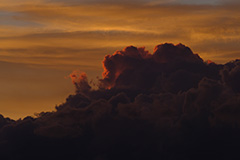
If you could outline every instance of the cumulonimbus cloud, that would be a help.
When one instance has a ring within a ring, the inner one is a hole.
[[[101,85],[106,88],[133,88],[142,90],[143,89],[149,90],[150,89],[156,89],[156,85],[165,85],[164,78],[169,80],[174,75],[178,76],[177,81],[180,88],[186,86],[186,81],[187,81],[196,77],[195,84],[196,85],[204,75],[200,74],[196,75],[195,73],[199,73],[200,70],[205,71],[206,66],[203,61],[198,55],[193,53],[189,48],[181,44],[175,46],[172,44],[162,44],[155,47],[153,54],[151,54],[143,48],[138,48],[131,46],[125,48],[121,51],[117,51],[112,55],[108,55],[104,57],[103,64],[104,70],[103,74],[103,78],[101,81]],[[185,83],[183,77],[176,75],[177,74],[182,74],[182,76],[186,76],[185,79]],[[189,87],[183,89],[188,89],[192,87],[194,82],[193,81]],[[163,89],[162,87],[157,89]]]
[[[76,88],[76,94],[68,97],[65,103],[56,107],[56,111],[39,113],[37,118],[27,117],[22,120],[14,121],[0,116],[0,151],[3,158],[18,159],[25,159],[33,156],[37,159],[47,158],[52,159],[85,159],[90,160],[101,159],[105,160],[116,159],[205,159],[230,159],[239,157],[238,152],[240,128],[240,91],[239,87],[240,73],[240,60],[235,60],[223,65],[206,62],[202,59],[189,48],[181,44],[175,45],[166,43],[156,46],[152,55],[145,48],[127,47],[121,51],[117,51],[112,55],[105,56],[103,63],[104,70],[102,79],[99,80],[99,88],[91,88],[86,73],[74,72],[70,75]]]

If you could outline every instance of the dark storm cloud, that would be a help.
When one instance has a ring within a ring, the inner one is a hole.
[[[106,56],[103,62],[104,71],[103,74],[103,78],[100,84],[102,87],[109,88],[131,88],[143,90],[144,89],[149,90],[154,89],[152,90],[160,89],[158,90],[171,89],[167,87],[172,87],[173,90],[178,88],[180,89],[175,91],[186,90],[194,86],[207,74],[207,67],[204,63],[202,59],[197,55],[192,53],[190,49],[181,44],[175,46],[171,44],[163,44],[155,47],[153,55],[151,54],[143,48],[138,48],[131,46],[126,48],[122,51],[118,51],[111,55]],[[205,71],[206,73],[200,73]]]
[[[190,159],[230,159],[239,157],[238,153],[240,126],[239,110],[240,103],[239,74],[240,76],[239,60],[233,61],[223,65],[218,65],[214,63],[208,63],[192,52],[191,49],[181,44],[175,45],[166,43],[156,46],[153,55],[144,49],[132,46],[126,47],[121,51],[117,51],[112,55],[105,56],[103,63],[104,70],[103,78],[99,80],[99,89],[92,88],[85,73],[74,72],[70,75],[76,88],[76,94],[68,97],[65,103],[56,107],[56,111],[38,113],[37,118],[27,117],[22,120],[14,121],[1,117],[0,140],[1,155],[3,158],[18,159],[29,158],[33,156],[37,159],[59,159],[57,158],[94,160],[101,159],[105,160],[116,159]]]
[[[222,79],[225,84],[231,87],[234,91],[239,92],[240,92],[240,82],[239,84],[240,80],[240,62],[239,60],[235,60],[237,61],[234,61],[230,63],[228,63],[225,65],[223,70],[221,70]]]

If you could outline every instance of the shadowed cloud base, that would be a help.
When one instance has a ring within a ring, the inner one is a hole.
[[[205,61],[187,47],[182,44],[175,45],[166,43],[156,46],[152,55],[143,48],[131,46],[125,48],[121,51],[117,51],[112,55],[105,56],[103,63],[104,72],[102,77],[95,86],[89,82],[86,73],[73,72],[70,76],[76,88],[76,94],[68,97],[65,103],[56,107],[56,111],[38,113],[37,118],[27,117],[22,120],[15,121],[8,118],[0,117],[0,146],[2,159],[76,159],[87,160],[158,159],[168,160],[183,159],[227,159],[240,158],[238,153],[240,141],[240,116],[240,60],[235,60],[220,66],[210,61]]]

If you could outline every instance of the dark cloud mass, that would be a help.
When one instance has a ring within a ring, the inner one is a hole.
[[[181,44],[176,45],[170,44],[161,44],[155,47],[153,55],[144,49],[146,48],[127,47],[121,51],[117,51],[112,55],[105,56],[103,63],[104,70],[103,78],[99,80],[98,88],[90,86],[86,73],[74,72],[70,75],[76,88],[76,94],[68,97],[65,103],[56,107],[56,111],[38,113],[37,118],[27,117],[16,121],[0,116],[0,150],[2,159],[72,159],[87,160],[158,159],[168,160],[183,159],[236,159],[240,158],[238,151],[240,146],[240,84],[240,60],[235,60],[223,65],[216,64],[210,61],[205,61],[191,51],[191,49]]]
[[[211,74],[210,73],[213,68],[208,67],[203,61],[197,54],[193,54],[191,50],[187,47],[181,44],[175,46],[172,44],[163,44],[155,47],[153,55],[151,54],[143,48],[138,48],[131,46],[126,48],[122,51],[116,51],[113,55],[109,55],[104,58],[103,64],[104,70],[103,75],[103,79],[99,81],[101,81],[100,86],[104,88],[113,88],[118,89],[129,88],[143,91],[148,92],[157,92],[170,91],[172,92],[185,91],[193,87],[196,87],[199,81],[205,76],[209,77]]]

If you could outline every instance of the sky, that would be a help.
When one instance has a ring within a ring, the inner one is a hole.
[[[152,0],[117,0],[113,2],[108,0],[12,0],[0,0],[0,89],[0,113],[11,118],[16,119],[29,115],[43,111],[52,111],[56,105],[63,103],[68,95],[74,92],[74,87],[68,75],[74,70],[78,70],[86,72],[89,79],[94,79],[103,73],[102,62],[105,55],[114,53],[117,50],[121,50],[126,46],[133,45],[139,47],[145,46],[148,51],[153,52],[154,46],[161,43],[170,42],[175,44],[182,43],[188,46],[205,60],[211,60],[217,63],[224,63],[239,58],[240,43],[240,2],[232,0],[204,0],[200,1],[188,0],[162,0],[156,1]]]

